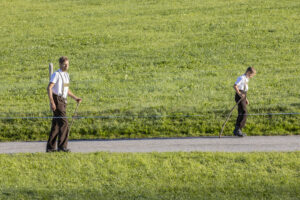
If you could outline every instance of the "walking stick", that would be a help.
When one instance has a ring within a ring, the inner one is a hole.
[[[51,63],[49,63],[49,83],[51,79],[51,75],[53,74],[53,64]],[[50,104],[49,102],[50,112],[52,112],[51,106],[51,102]]]
[[[74,116],[78,115],[77,114],[77,111],[80,103],[78,101],[77,104],[75,111],[74,111],[71,123],[69,127],[68,133],[68,137],[70,135],[70,131],[73,123],[74,121]]]
[[[234,106],[231,110],[229,114],[226,119],[226,120],[223,125],[221,129],[221,132],[219,134],[219,138],[221,138],[221,136],[224,130],[225,126],[229,119],[232,113],[235,108],[245,97],[242,97]]]

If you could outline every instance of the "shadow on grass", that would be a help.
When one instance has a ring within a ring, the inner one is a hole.
[[[196,190],[185,187],[177,187],[175,193],[174,188],[166,186],[160,189],[147,191],[147,189],[143,189],[138,186],[134,188],[116,188],[112,187],[107,190],[87,189],[76,188],[76,189],[65,188],[60,190],[54,189],[29,189],[25,188],[15,189],[8,188],[0,190],[0,200],[11,199],[44,199],[42,200],[55,199],[93,199],[102,200],[113,199],[117,200],[122,199],[151,200],[170,199],[178,200],[185,199],[203,199],[204,196],[207,199],[297,199],[299,193],[293,184],[292,186],[284,185],[280,186],[266,185],[262,188],[257,188],[257,186],[248,186],[244,187],[242,193],[239,188],[234,189],[229,192],[225,191],[223,187],[203,188],[200,187]]]

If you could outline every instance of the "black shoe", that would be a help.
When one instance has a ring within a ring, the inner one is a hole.
[[[53,152],[57,152],[57,150],[55,149],[46,149],[46,152],[49,153]]]
[[[237,136],[238,136],[238,132],[241,130],[237,127],[236,127],[233,132],[234,135]]]
[[[241,131],[241,129],[238,129],[236,136],[243,137],[248,136],[246,134]]]
[[[57,150],[59,151],[57,152],[71,152],[71,150],[66,148],[62,148]]]

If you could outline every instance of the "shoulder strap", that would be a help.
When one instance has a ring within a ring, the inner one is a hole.
[[[247,80],[247,76],[244,81],[244,90],[246,93]]]
[[[59,74],[62,81],[62,95],[64,98],[64,87],[65,83],[64,85],[64,80],[60,71],[58,71]]]
[[[66,72],[67,77],[69,82],[70,82],[70,78],[68,73]]]

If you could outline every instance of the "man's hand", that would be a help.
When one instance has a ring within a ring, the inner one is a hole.
[[[81,98],[77,98],[75,99],[77,103],[81,103],[82,101],[82,99]]]
[[[55,111],[56,110],[56,106],[54,102],[53,103],[52,101],[51,106],[52,111]]]
[[[68,91],[68,96],[69,96],[74,99],[77,103],[81,103],[83,101],[81,100],[83,99],[79,98],[72,93],[70,89]]]
[[[249,105],[249,102],[247,98],[246,100],[246,104]]]
[[[241,93],[239,93],[239,96],[242,98],[246,97],[245,96],[245,94]]]

